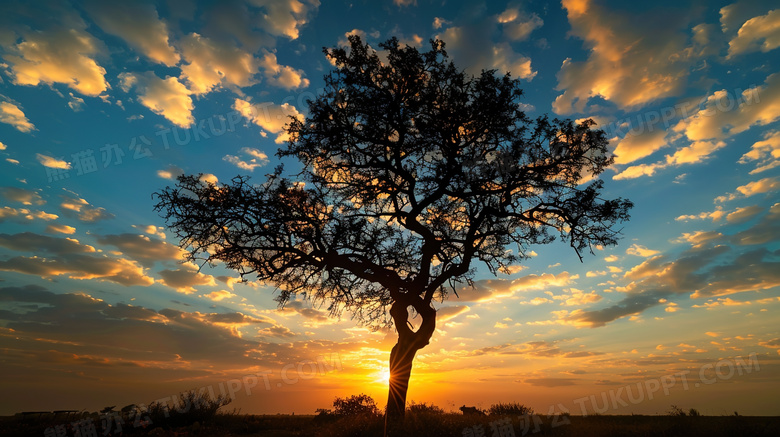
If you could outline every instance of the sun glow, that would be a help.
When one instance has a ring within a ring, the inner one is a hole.
[[[390,374],[389,369],[383,369],[378,371],[371,374],[373,378],[372,383],[385,385],[389,385]]]

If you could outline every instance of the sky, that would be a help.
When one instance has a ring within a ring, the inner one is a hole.
[[[290,116],[303,117],[332,67],[321,49],[346,44],[348,34],[357,34],[374,47],[391,36],[425,51],[431,38],[441,38],[455,64],[473,75],[488,68],[520,78],[527,115],[593,120],[607,133],[616,163],[602,174],[605,198],[624,197],[636,203],[619,244],[580,259],[568,246],[558,243],[534,247],[533,257],[507,275],[478,270],[474,287],[438,304],[437,332],[416,359],[407,399],[455,410],[463,404],[486,408],[496,402],[521,402],[541,413],[664,414],[672,404],[709,414],[780,415],[780,76],[780,11],[772,1],[456,1],[394,0],[370,1],[268,0],[124,2],[2,1],[0,20],[0,364],[3,391],[0,414],[146,404],[192,389],[231,394],[241,412],[311,414],[340,397],[366,392],[385,406],[389,352],[396,338],[392,330],[371,331],[348,317],[329,318],[327,309],[298,299],[279,310],[272,285],[238,281],[238,275],[228,269],[183,263],[177,240],[154,210],[154,193],[174,183],[176,175],[204,173],[203,179],[226,182],[240,174],[261,181],[280,161],[273,155],[286,140],[284,125]]]

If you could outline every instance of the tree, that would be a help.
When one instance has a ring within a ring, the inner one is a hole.
[[[305,119],[290,119],[288,144],[277,152],[278,158],[297,157],[303,169],[288,177],[280,165],[261,185],[252,185],[247,177],[235,177],[230,184],[215,185],[196,176],[180,176],[176,185],[161,191],[157,207],[194,261],[221,261],[230,268],[276,285],[280,306],[299,294],[327,307],[335,317],[346,310],[360,321],[374,327],[394,326],[399,338],[390,355],[390,381],[386,418],[402,418],[414,355],[429,343],[437,325],[434,300],[441,301],[474,278],[477,263],[483,263],[494,274],[526,259],[531,246],[562,239],[580,256],[584,250],[616,244],[619,232],[614,225],[629,218],[630,200],[600,198],[603,182],[595,177],[613,162],[604,132],[592,129],[591,119],[577,124],[569,120],[529,119],[521,109],[519,81],[489,70],[472,77],[457,69],[447,56],[442,40],[431,41],[431,49],[424,53],[391,39],[381,44],[382,53],[351,35],[349,46],[323,50],[337,68],[325,77],[325,91],[311,103]],[[415,329],[409,315],[421,317]]]

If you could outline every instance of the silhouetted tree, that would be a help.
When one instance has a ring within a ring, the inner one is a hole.
[[[521,109],[519,81],[489,70],[476,77],[467,75],[450,62],[442,41],[431,41],[431,50],[424,53],[390,38],[379,53],[353,35],[348,48],[323,49],[337,68],[325,77],[325,91],[310,103],[306,120],[292,119],[288,126],[289,144],[276,153],[280,158],[295,157],[303,164],[300,173],[286,177],[280,165],[261,185],[252,185],[247,177],[235,177],[231,183],[214,185],[196,176],[180,176],[176,185],[161,191],[157,207],[193,260],[222,261],[227,267],[276,285],[281,306],[298,294],[327,305],[334,317],[346,310],[361,322],[377,327],[394,325],[399,338],[390,355],[390,383],[386,417],[402,417],[415,352],[427,345],[435,330],[436,312],[432,302],[444,299],[461,284],[471,284],[477,263],[484,263],[493,274],[525,259],[531,245],[551,243],[558,235],[579,254],[595,246],[615,245],[619,231],[613,225],[628,219],[631,201],[601,199],[602,181],[581,182],[598,175],[612,162],[604,132],[591,129],[592,120],[576,123],[543,117],[531,121]],[[417,328],[410,322],[410,314],[421,317]]]

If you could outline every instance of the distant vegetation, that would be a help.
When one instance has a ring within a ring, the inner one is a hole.
[[[73,411],[41,413],[21,413],[8,417],[0,417],[0,436],[25,436],[54,437],[82,435],[113,436],[229,436],[382,437],[384,421],[382,412],[370,396],[363,394],[333,399],[332,408],[319,409],[312,415],[245,415],[236,410],[224,411],[231,400],[223,396],[212,397],[207,393],[190,391],[179,394],[172,404],[128,405],[116,411],[114,405],[93,413]],[[665,415],[645,416],[640,415],[622,416],[597,415],[591,416],[545,416],[520,403],[513,402],[492,404],[484,410],[486,415],[465,415],[459,412],[447,412],[433,404],[411,402],[407,408],[405,422],[395,425],[392,435],[408,437],[515,436],[608,437],[621,436],[659,436],[722,437],[739,435],[750,436],[780,436],[780,417],[746,417],[735,414],[728,416],[702,416],[695,408],[685,409],[673,405]],[[96,428],[94,435],[88,432],[89,423]]]

